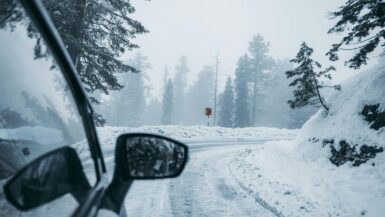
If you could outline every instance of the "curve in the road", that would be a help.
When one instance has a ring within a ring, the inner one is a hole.
[[[231,144],[220,146],[216,144],[197,145],[191,146],[191,157],[187,167],[181,176],[176,179],[159,181],[139,182],[134,183],[133,187],[128,196],[126,205],[128,212],[128,216],[188,216],[204,216],[208,217],[215,216],[260,216],[283,217],[280,213],[261,199],[252,194],[244,189],[232,174],[227,165],[235,152],[246,148],[255,147],[264,142],[259,142],[256,144]]]

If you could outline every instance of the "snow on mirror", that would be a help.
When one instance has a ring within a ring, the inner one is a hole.
[[[128,174],[131,178],[140,179],[165,178],[178,176],[182,171],[187,159],[187,147],[179,142],[156,136],[146,135],[142,135],[138,136],[131,136],[126,138],[126,146],[125,146]]]

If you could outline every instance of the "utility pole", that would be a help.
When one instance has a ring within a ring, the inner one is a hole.
[[[217,95],[218,81],[219,65],[219,53],[217,50],[216,59],[216,67],[215,78],[214,97],[214,104],[213,108],[214,106],[213,122],[213,126],[217,125],[216,124],[217,105]]]

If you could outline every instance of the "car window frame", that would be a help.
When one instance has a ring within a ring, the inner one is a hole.
[[[83,204],[79,204],[79,206],[75,211],[72,216],[96,216],[97,213],[102,204],[109,183],[105,163],[93,118],[94,116],[94,111],[80,81],[73,63],[63,42],[48,13],[40,0],[18,0],[22,5],[31,19],[31,20],[45,41],[52,55],[60,69],[73,97],[82,120],[83,127],[85,131],[92,160],[93,160],[96,174],[96,182],[92,188]]]

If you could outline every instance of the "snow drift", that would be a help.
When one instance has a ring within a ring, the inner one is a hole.
[[[385,208],[385,154],[383,150],[385,146],[385,69],[384,65],[362,73],[342,83],[342,90],[332,93],[327,100],[330,106],[329,114],[321,109],[305,123],[298,136],[294,141],[272,141],[257,149],[251,149],[238,152],[238,157],[231,161],[229,167],[243,188],[267,204],[273,204],[278,214],[285,216],[354,216],[379,217],[384,216]]]
[[[298,146],[304,156],[310,159],[322,158],[326,155],[333,164],[339,166],[347,162],[351,162],[353,166],[358,166],[363,163],[369,161],[374,165],[379,161],[384,161],[384,154],[381,153],[385,146],[385,135],[384,131],[385,121],[385,66],[383,65],[361,73],[342,84],[342,90],[334,92],[327,100],[330,106],[330,110],[328,114],[322,109],[319,111],[305,123],[297,139]]]

